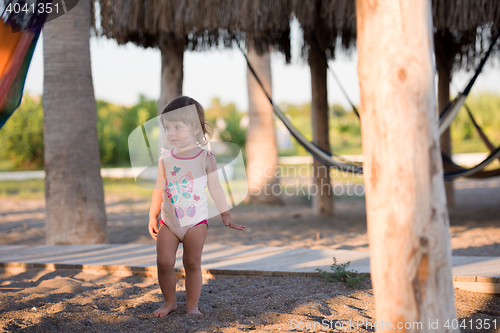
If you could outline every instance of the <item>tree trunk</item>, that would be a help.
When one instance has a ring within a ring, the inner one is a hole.
[[[308,61],[311,74],[311,81],[312,97],[311,108],[313,139],[313,143],[328,152],[330,151],[329,134],[328,109],[327,88],[327,66],[326,61],[317,43],[309,42],[309,48]],[[313,166],[313,185],[311,192],[313,199],[313,210],[315,215],[321,215],[330,216],[334,214],[333,198],[333,194],[330,177],[330,171],[329,167],[314,159]]]
[[[182,95],[183,75],[183,60],[185,41],[181,39],[176,39],[173,34],[165,34],[161,33],[158,42],[161,53],[162,68],[161,71],[161,87],[160,96],[158,104],[158,114],[161,114],[165,106],[173,99]]]
[[[437,65],[438,75],[438,109],[441,113],[448,104],[450,100],[450,88],[451,74],[449,68]],[[443,153],[450,157],[452,156],[452,151],[450,127],[440,136],[440,146]],[[455,206],[455,196],[454,185],[453,181],[445,181],[445,189],[447,201],[447,206]]]
[[[106,242],[106,219],[102,179],[100,173],[100,161],[97,131],[96,105],[91,72],[89,43],[90,19],[89,0],[82,0],[72,10],[58,18],[47,23],[44,27],[44,94],[43,98],[44,120],[45,166],[46,175],[45,188],[47,214],[46,237],[46,244],[90,244]]]
[[[370,265],[376,308],[376,322],[392,323],[391,332],[458,332],[457,328],[447,330],[442,326],[446,321],[456,319],[451,270],[451,249],[442,164],[440,163],[434,87],[434,73],[431,55],[433,44],[431,8],[431,1],[356,0],[358,51],[358,71],[360,80],[362,140],[364,159],[368,228],[371,260]],[[438,320],[439,330],[434,330],[428,325]],[[422,323],[421,327],[404,327],[414,322]],[[399,321],[403,324],[403,328],[395,327]]]
[[[281,189],[279,185],[279,177],[277,177],[278,153],[274,123],[273,109],[270,103],[259,84],[249,69],[247,67],[247,81],[249,108],[248,114],[249,120],[249,124],[247,129],[245,150],[246,154],[250,202],[259,203],[281,204]],[[269,51],[259,56],[254,49],[250,47],[247,56],[249,61],[265,88],[267,93],[272,97],[272,84],[270,54]]]

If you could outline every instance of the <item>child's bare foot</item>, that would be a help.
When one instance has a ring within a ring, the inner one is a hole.
[[[199,310],[197,307],[196,308],[192,308],[186,309],[186,311],[188,314],[192,314],[203,315]]]
[[[169,305],[166,303],[165,302],[162,306],[153,312],[154,315],[161,318],[167,315],[171,312],[176,310],[177,308],[177,304]]]

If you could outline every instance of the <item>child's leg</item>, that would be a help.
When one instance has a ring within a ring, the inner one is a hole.
[[[176,258],[176,252],[179,244],[179,240],[175,234],[167,227],[161,223],[157,239],[157,257],[158,279],[162,293],[164,297],[165,303],[153,313],[157,316],[160,317],[166,316],[170,312],[177,308],[176,301],[176,279],[174,267]]]
[[[201,291],[202,284],[201,263],[201,256],[204,244],[207,234],[207,224],[200,224],[188,230],[183,240],[183,260],[186,276],[186,280],[185,280],[187,300],[186,301],[186,307],[187,313],[202,314],[198,309],[198,303]]]

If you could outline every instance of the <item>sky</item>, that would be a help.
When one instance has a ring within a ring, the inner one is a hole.
[[[133,44],[119,45],[114,41],[101,37],[91,37],[90,44],[92,73],[96,98],[120,105],[134,105],[139,99],[139,95],[143,94],[149,98],[159,99],[160,91],[161,57],[158,49],[144,49]],[[238,110],[247,112],[248,106],[246,79],[246,63],[239,48],[184,53],[184,71],[183,94],[194,98],[208,108],[213,98],[218,97],[224,105],[231,102],[236,104]],[[293,23],[291,35],[292,45],[292,60],[290,65],[285,64],[284,56],[275,52],[271,53],[273,99],[278,103],[285,102],[295,104],[307,103],[311,100],[310,73],[307,63],[298,57],[302,35],[297,24]],[[350,57],[341,54],[328,63],[342,83],[344,88],[355,105],[359,105],[359,89],[357,71],[357,55],[355,51]],[[26,80],[25,91],[39,95],[43,94],[43,31],[38,42]],[[495,63],[489,60],[471,93],[492,91],[500,94],[500,60]],[[349,103],[342,93],[331,73],[328,73],[328,104],[338,103],[349,109]],[[469,72],[460,72],[455,75],[452,84],[452,94],[462,89],[473,74]]]

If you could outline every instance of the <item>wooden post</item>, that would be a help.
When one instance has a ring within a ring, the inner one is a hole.
[[[439,32],[434,35],[436,60],[438,76],[438,112],[442,112],[448,104],[450,100],[451,69],[456,52],[455,50],[456,46],[453,45],[453,37],[451,33],[440,34]],[[452,157],[452,148],[450,126],[440,137],[440,145],[442,152],[448,156]],[[445,186],[447,205],[451,207],[456,205],[455,194],[453,181],[446,181]]]
[[[249,198],[251,202],[257,203],[282,204],[281,191],[277,174],[278,160],[278,151],[277,147],[273,113],[273,109],[270,103],[259,84],[249,69],[247,67],[247,83],[249,108],[248,112],[249,120],[246,137],[246,152],[249,192]],[[249,47],[247,57],[252,67],[261,81],[270,97],[272,95],[272,80],[270,54],[269,52],[259,55],[253,47]]]
[[[324,54],[320,54],[325,51],[320,49],[318,44],[310,38],[309,47],[308,59],[311,75],[311,111],[313,135],[313,142],[319,147],[329,152],[330,151],[329,134],[328,108],[327,89],[327,66]],[[334,212],[333,193],[331,184],[329,167],[314,159],[313,166],[313,182],[314,186],[310,193],[313,195],[313,211],[315,215],[333,216]]]
[[[360,81],[362,139],[364,158],[368,228],[371,256],[371,272],[376,308],[376,321],[392,322],[391,332],[460,332],[457,328],[444,329],[446,321],[456,319],[451,270],[451,249],[442,166],[440,162],[434,90],[434,71],[432,60],[433,37],[432,32],[431,1],[356,0],[358,46],[358,73]],[[433,330],[429,324],[438,321],[439,330]],[[397,323],[403,323],[402,328],[396,327]],[[421,327],[416,327],[414,323],[421,323]]]
[[[449,73],[443,68],[438,66],[438,110],[442,111],[450,101],[450,88]],[[440,137],[440,147],[444,154],[451,157],[452,155],[452,150],[451,133],[450,128],[446,129]],[[453,179],[445,182],[445,190],[447,201],[447,205],[451,207],[455,206],[455,195]]]

